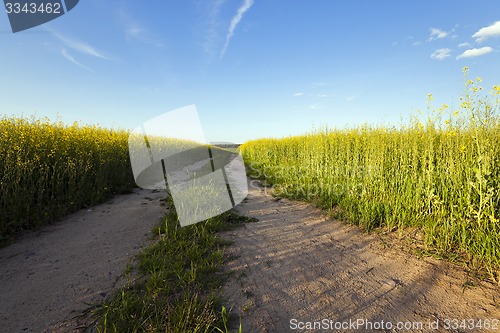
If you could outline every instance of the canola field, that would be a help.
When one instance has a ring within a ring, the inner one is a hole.
[[[336,130],[326,129],[299,136],[276,139],[261,139],[247,142],[241,148],[250,177],[265,179],[277,195],[312,201],[322,208],[333,212],[335,216],[368,229],[383,228],[387,230],[411,230],[418,234],[423,252],[450,259],[458,259],[470,267],[481,268],[498,281],[500,265],[500,135],[499,106],[500,86],[495,86],[489,91],[482,90],[481,78],[467,79],[468,68],[464,68],[466,90],[456,106],[443,105],[436,109],[432,104],[432,95],[428,95],[428,109],[416,115],[408,124],[396,127],[366,125],[357,128]]]
[[[45,224],[78,209],[101,202],[111,194],[120,191],[130,189],[134,182],[129,160],[127,131],[110,130],[94,126],[86,126],[75,123],[71,126],[60,123],[53,123],[46,119],[40,119],[12,117],[2,117],[0,121],[0,243],[8,241],[17,231]]]

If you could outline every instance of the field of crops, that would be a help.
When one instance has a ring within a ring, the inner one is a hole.
[[[128,132],[109,130],[94,126],[83,126],[76,123],[70,126],[45,120],[5,117],[0,120],[0,242],[5,241],[17,231],[47,223],[80,208],[100,202],[112,193],[131,187],[134,183],[129,160],[128,145]]]
[[[262,139],[248,142],[240,147],[251,176],[266,179],[276,193],[283,196],[309,200],[345,219],[369,230],[379,227],[391,230],[413,228],[420,233],[427,252],[453,259],[459,257],[471,266],[485,268],[493,278],[499,279],[500,259],[500,134],[499,105],[500,85],[485,93],[480,85],[481,79],[467,79],[467,68],[464,68],[466,92],[460,99],[460,105],[453,108],[445,104],[437,109],[432,106],[432,96],[428,94],[428,110],[416,116],[409,124],[396,128],[364,126],[348,130],[323,130],[301,136],[278,139]]]

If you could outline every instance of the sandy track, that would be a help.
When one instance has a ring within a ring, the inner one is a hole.
[[[260,189],[252,188],[245,202],[238,207],[239,211],[248,216],[257,218],[259,222],[249,223],[243,228],[222,234],[235,243],[227,249],[232,258],[226,268],[235,272],[223,290],[235,314],[241,316],[244,332],[335,332],[352,331],[348,329],[314,330],[293,330],[292,318],[302,322],[320,321],[326,319],[336,322],[363,320],[386,323],[383,330],[370,329],[370,326],[360,326],[358,332],[469,332],[486,331],[479,329],[443,329],[444,319],[500,319],[500,294],[497,286],[487,283],[464,289],[463,285],[467,278],[464,272],[448,264],[431,259],[420,259],[397,250],[384,248],[378,236],[365,234],[356,228],[325,217],[321,212],[310,205],[285,199],[277,200]],[[416,322],[410,330],[389,328],[388,322],[395,326],[399,322]],[[437,319],[441,320],[440,329],[435,331],[434,326]]]
[[[141,190],[137,189],[131,194],[116,196],[106,203],[73,214],[54,224],[26,234],[14,244],[0,250],[0,332],[10,333],[25,332],[71,332],[80,324],[76,318],[92,303],[101,303],[119,283],[120,278],[131,259],[147,241],[150,231],[163,215],[164,209],[160,201],[166,195],[160,191]]]

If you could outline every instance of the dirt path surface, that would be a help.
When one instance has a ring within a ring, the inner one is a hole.
[[[165,197],[165,192],[135,189],[132,194],[116,196],[106,203],[73,214],[54,224],[26,234],[14,244],[0,250],[0,332],[10,333],[25,332],[76,332],[75,328],[79,325],[78,316],[93,303],[101,303],[120,282],[120,278],[134,254],[138,253],[141,248],[147,241],[151,230],[163,215],[165,209],[160,200]]]
[[[430,258],[420,259],[393,248],[385,248],[378,235],[367,235],[356,228],[325,217],[321,212],[310,205],[285,199],[279,200],[267,194],[261,189],[251,188],[245,203],[237,208],[244,215],[257,218],[259,222],[247,223],[244,228],[222,234],[235,243],[227,249],[231,259],[226,268],[235,271],[224,290],[229,306],[233,305],[233,313],[241,317],[244,332],[464,332],[500,332],[500,306],[500,294],[497,285],[482,283],[470,288],[464,288],[467,278],[466,274],[458,268]],[[496,323],[496,330],[477,327],[479,322],[467,322],[467,328],[456,327],[457,322],[451,321],[449,327],[445,328],[448,319],[489,319],[492,326]],[[236,319],[233,329],[240,324]],[[434,327],[439,319],[439,329]],[[321,321],[313,327],[315,321]]]

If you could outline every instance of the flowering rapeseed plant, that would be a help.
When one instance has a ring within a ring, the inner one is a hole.
[[[460,110],[451,111],[445,122],[439,122],[440,114],[450,109],[445,103],[436,113],[430,103],[433,99],[432,93],[427,95],[429,114],[428,121],[425,125],[415,116],[410,124],[397,129],[365,125],[361,128],[317,131],[306,135],[281,139],[263,139],[247,142],[240,148],[250,170],[249,174],[266,179],[268,183],[280,189],[279,194],[313,201],[323,208],[341,212],[341,217],[370,229],[380,226],[387,229],[413,227],[421,229],[427,251],[450,257],[461,256],[472,265],[483,265],[496,280],[500,279],[500,175],[500,134],[499,106],[500,85],[495,85],[489,95],[481,95],[482,87],[475,86],[483,79],[470,80],[467,76],[469,69],[464,67],[465,94],[461,98]]]
[[[61,123],[52,123],[47,119],[4,117],[0,119],[0,181],[0,241],[7,239],[16,230],[41,224],[73,211],[80,207],[98,202],[114,191],[132,184],[133,180],[128,159],[128,133],[124,131],[113,131],[94,126],[84,126],[77,123],[67,126]]]

